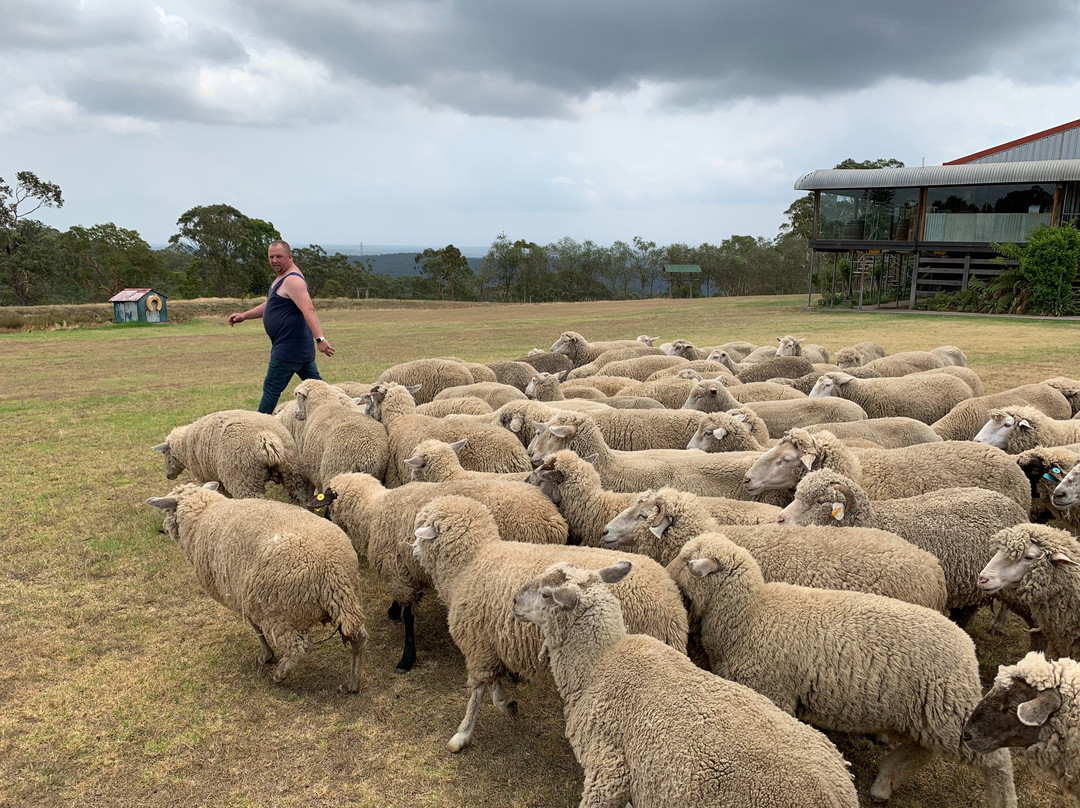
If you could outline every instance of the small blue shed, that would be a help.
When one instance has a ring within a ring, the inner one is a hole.
[[[146,288],[129,288],[118,293],[108,300],[114,304],[114,318],[116,323],[133,322],[167,322],[166,296]]]

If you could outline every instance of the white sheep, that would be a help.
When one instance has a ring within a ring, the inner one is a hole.
[[[496,522],[484,505],[465,496],[445,496],[432,500],[416,515],[413,548],[415,557],[429,575],[440,600],[447,606],[449,632],[465,658],[470,698],[463,721],[448,746],[455,753],[470,744],[485,691],[492,687],[494,705],[502,711],[516,716],[516,703],[506,698],[501,684],[508,675],[528,680],[548,671],[541,661],[542,639],[538,630],[513,619],[514,594],[555,562],[566,561],[594,570],[631,556],[588,547],[542,547],[501,540]],[[612,588],[631,632],[650,635],[685,654],[688,628],[687,615],[678,589],[660,565],[636,558],[633,573]]]
[[[479,480],[461,480],[443,483],[413,483],[389,490],[368,474],[340,474],[331,480],[321,498],[310,503],[323,509],[324,516],[346,532],[358,556],[365,557],[387,586],[393,602],[388,614],[393,620],[402,619],[404,628],[404,647],[402,657],[394,669],[401,674],[415,665],[416,655],[413,606],[420,600],[428,583],[426,575],[407,548],[412,541],[414,517],[426,503],[438,496],[457,495],[468,496],[485,503],[496,520],[501,534],[510,540],[536,544],[565,544],[568,534],[567,524],[550,500],[534,487],[523,483]]]
[[[178,486],[165,497],[151,497],[146,503],[165,512],[164,527],[193,567],[198,582],[215,601],[242,616],[252,626],[261,644],[261,664],[274,662],[274,644],[283,654],[273,676],[274,682],[281,682],[302,657],[314,649],[311,633],[322,625],[330,625],[351,648],[350,674],[343,690],[359,691],[360,671],[368,638],[364,623],[357,555],[346,535],[337,527],[300,508],[275,501],[228,499],[218,492],[216,482],[202,487],[191,483]]]
[[[1035,407],[1051,418],[1068,419],[1071,411],[1068,399],[1057,389],[1045,383],[1018,386],[998,393],[970,398],[958,404],[948,413],[930,426],[945,440],[971,440],[987,422],[991,409],[1015,405],[1026,405]]]
[[[729,387],[732,397],[742,404],[751,404],[755,402],[784,400],[803,399],[807,398],[807,394],[788,385],[768,381],[735,384]]]
[[[536,349],[531,354],[512,361],[520,361],[533,367],[535,371],[540,371],[552,373],[571,370],[574,366],[569,357],[561,353],[554,353],[550,351],[540,351]]]
[[[844,370],[854,367],[860,367],[875,359],[882,358],[887,354],[886,349],[878,343],[870,341],[862,341],[852,346],[848,346],[838,350],[835,357],[837,366]]]
[[[497,427],[468,421],[463,418],[437,418],[416,414],[411,390],[394,383],[380,384],[374,386],[367,396],[367,412],[386,427],[389,441],[389,457],[386,473],[386,485],[392,487],[407,482],[411,476],[407,461],[418,444],[424,440],[434,438],[450,443],[465,438],[471,439],[460,454],[462,466],[473,470],[506,473],[530,470],[531,466],[527,454],[516,437]]]
[[[944,573],[936,557],[893,534],[869,528],[858,528],[858,534],[816,527],[790,528],[788,533],[774,522],[748,526],[745,519],[738,525],[709,505],[708,499],[664,488],[639,494],[605,526],[600,538],[606,547],[643,554],[667,566],[687,541],[707,532],[723,532],[755,557],[766,580],[823,588],[861,591],[896,598],[937,610],[943,609],[947,597]]]
[[[385,426],[369,416],[350,399],[343,401],[336,390],[322,380],[308,379],[297,385],[294,392],[295,404],[294,417],[303,427],[299,456],[305,474],[321,491],[334,475],[350,472],[364,472],[381,479],[385,476],[389,453],[389,441]]]
[[[1024,524],[1001,530],[992,541],[997,550],[978,576],[979,586],[991,595],[1007,588],[1008,595],[1026,608],[1047,639],[1049,653],[1055,656],[1080,657],[1080,545],[1070,533],[1044,525]]]
[[[564,449],[546,457],[530,476],[528,480],[550,498],[567,521],[571,535],[581,544],[597,547],[605,546],[602,535],[606,525],[636,499],[637,493],[608,491],[602,487],[599,473],[589,460],[580,457],[573,451]],[[781,508],[765,503],[743,501],[720,497],[698,497],[697,502],[720,524],[765,524],[774,522]]]
[[[487,367],[495,374],[497,382],[511,386],[523,393],[525,387],[536,371],[532,366],[525,362],[509,360],[511,361],[495,361],[486,363]]]
[[[1064,377],[1053,377],[1042,382],[1056,389],[1063,394],[1069,402],[1073,418],[1080,412],[1080,380]]]
[[[627,634],[618,600],[608,589],[630,572],[630,564],[623,562],[592,572],[570,564],[556,564],[521,590],[513,600],[517,619],[540,626],[553,677],[563,699],[567,738],[585,775],[581,807],[618,808],[629,803],[656,808],[787,808],[798,805],[857,808],[858,802],[845,761],[826,737],[786,715],[753,691],[700,670],[686,657],[645,635]]]
[[[775,352],[775,357],[790,356],[801,356],[814,363],[830,363],[829,351],[824,346],[805,342],[805,338],[800,339],[789,335],[777,338],[779,344]]]
[[[982,379],[977,373],[967,366],[946,365],[942,367],[923,371],[913,375],[949,375],[961,380],[970,388],[972,397],[978,397],[986,394],[985,385]]]
[[[416,405],[415,414],[437,418],[444,418],[451,415],[481,415],[493,413],[493,408],[484,399],[473,396],[460,396],[433,400],[425,404]]]
[[[978,607],[987,601],[986,593],[978,586],[977,577],[991,551],[991,540],[1002,529],[1027,522],[1028,513],[1013,500],[997,492],[979,488],[958,488],[942,489],[907,498],[879,500],[870,500],[860,485],[844,475],[826,469],[807,474],[797,486],[794,501],[781,512],[777,523],[788,525],[831,525],[841,527],[874,527],[894,533],[935,556],[942,565],[948,590],[947,608],[952,610],[952,618],[964,627]]]
[[[684,447],[688,449],[697,449],[705,452],[764,451],[772,445],[772,441],[763,444],[758,435],[755,435],[748,420],[752,417],[748,412],[728,412],[706,413],[694,435]]]
[[[415,387],[413,395],[415,403],[422,404],[432,401],[437,393],[446,388],[472,384],[477,381],[465,363],[454,358],[426,358],[400,363],[384,370],[375,381],[380,384],[396,383],[406,387]]]
[[[946,345],[931,349],[930,353],[938,358],[946,365],[962,367],[968,367],[968,362],[967,357],[963,350],[956,346],[950,345]]]
[[[206,415],[189,424],[173,428],[164,442],[151,448],[164,454],[166,479],[173,480],[186,468],[198,483],[218,481],[223,491],[235,498],[264,497],[266,482],[277,481],[297,503],[305,502],[310,493],[310,487],[303,474],[295,441],[282,421],[270,415],[244,410],[225,410]]]
[[[622,376],[631,378],[639,381],[645,381],[650,375],[659,370],[675,367],[689,367],[690,361],[682,357],[662,355],[644,355],[631,358],[610,362],[599,369],[598,375]]]
[[[792,428],[809,426],[814,424],[832,422],[865,421],[869,415],[858,403],[839,398],[828,398],[806,398],[755,402],[745,405],[765,422],[769,435],[773,438],[777,438]]]
[[[821,728],[865,734],[887,734],[902,741],[882,759],[869,795],[883,801],[938,753],[959,754],[963,723],[981,698],[979,667],[972,641],[964,631],[934,610],[866,593],[816,589],[764,581],[759,566],[750,553],[718,533],[707,533],[688,542],[668,569],[690,601],[693,614],[701,621],[701,639],[716,674],[746,685],[769,697],[780,708]],[[991,805],[1016,807],[1011,758],[1006,749],[985,755],[964,755],[984,772]]]
[[[805,430],[812,433],[827,431],[848,443],[853,440],[870,441],[885,449],[899,448],[924,443],[932,443],[941,442],[941,438],[930,425],[916,419],[901,417],[868,418],[864,420],[845,422],[830,422],[808,425]]]
[[[1005,747],[1022,747],[1027,757],[1052,774],[1067,792],[1080,802],[1080,662],[1067,658],[1049,662],[1042,653],[1032,652],[1015,664],[999,666],[994,684],[966,722],[963,736],[968,748],[983,753]]]
[[[613,348],[634,347],[640,348],[645,347],[642,343],[635,340],[625,340],[589,343],[580,333],[573,331],[565,331],[553,344],[550,349],[552,353],[566,355],[570,360],[574,368],[592,362],[604,352]]]
[[[493,382],[479,382],[467,385],[445,388],[434,397],[434,401],[471,396],[479,398],[487,402],[494,411],[509,401],[520,400],[527,398],[523,390],[515,386],[497,381]]]
[[[826,373],[819,378],[809,395],[811,399],[835,397],[858,404],[870,418],[896,417],[909,417],[927,424],[934,423],[950,411],[955,405],[972,396],[971,388],[961,380],[949,375],[912,374],[900,377],[860,379],[841,371]]]
[[[461,466],[458,454],[467,443],[467,439],[462,439],[451,444],[435,439],[429,439],[418,444],[413,455],[405,461],[411,469],[411,482],[447,482],[457,480],[505,480],[525,482],[532,472],[516,472],[507,474],[467,470]]]
[[[994,446],[1012,454],[1018,454],[1042,446],[1061,446],[1080,442],[1080,422],[1071,420],[1054,420],[1032,406],[1008,406],[992,409],[989,413],[989,419],[973,440]]]
[[[865,363],[862,367],[873,371],[882,377],[901,376],[944,366],[944,360],[939,356],[927,351],[906,351],[888,355],[884,357]]]
[[[597,426],[610,448],[622,451],[634,451],[650,449],[684,449],[707,414],[695,410],[662,408],[654,410],[613,409],[603,412],[590,413],[590,417]]]
[[[677,409],[682,408],[695,385],[702,383],[698,380],[681,376],[667,376],[644,382],[635,382],[628,384],[619,390],[619,395],[630,396],[644,396],[655,399],[668,409]]]
[[[832,469],[858,482],[872,499],[894,499],[912,496],[943,488],[954,488],[959,484],[998,491],[1011,498],[1027,511],[1031,505],[1031,492],[1027,478],[1011,456],[994,447],[965,441],[947,441],[921,444],[893,449],[851,449],[829,431],[811,433],[804,429],[792,429],[758,459],[749,470],[743,482],[747,494],[756,495],[768,490],[793,491],[805,474],[823,468]]]
[[[783,356],[766,359],[740,371],[736,375],[739,380],[744,383],[767,381],[778,378],[796,378],[812,372],[816,369],[812,363],[804,357]]]

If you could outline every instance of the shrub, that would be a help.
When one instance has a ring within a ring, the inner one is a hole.
[[[1058,316],[1073,313],[1076,309],[1072,288],[1080,259],[1080,233],[1072,223],[1057,227],[1043,226],[1032,230],[1023,249],[1012,243],[993,245],[1003,257],[1019,261],[1016,271],[1003,273],[995,287],[1001,292],[1013,292],[1010,308],[1017,313]]]

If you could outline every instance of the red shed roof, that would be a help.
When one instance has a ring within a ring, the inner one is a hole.
[[[975,160],[1047,137],[1076,128],[1080,128],[1080,119],[1017,139],[994,147],[943,163],[943,165],[954,165],[968,163]]]

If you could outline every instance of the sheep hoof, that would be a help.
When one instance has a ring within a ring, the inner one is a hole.
[[[353,688],[348,683],[344,683],[339,686],[337,691],[339,695],[344,695],[353,694],[359,692],[359,687]]]
[[[518,705],[516,700],[510,700],[505,706],[505,711],[508,716],[512,719],[517,719],[518,715]]]
[[[259,660],[262,665],[267,665],[273,663],[275,659],[275,656],[272,650],[264,650],[260,655]]]
[[[892,787],[888,780],[880,777],[873,784],[869,793],[871,798],[876,802],[883,802],[889,800],[892,794]]]
[[[454,753],[458,753],[467,746],[469,738],[465,733],[459,732],[454,735],[448,743],[449,750]]]

